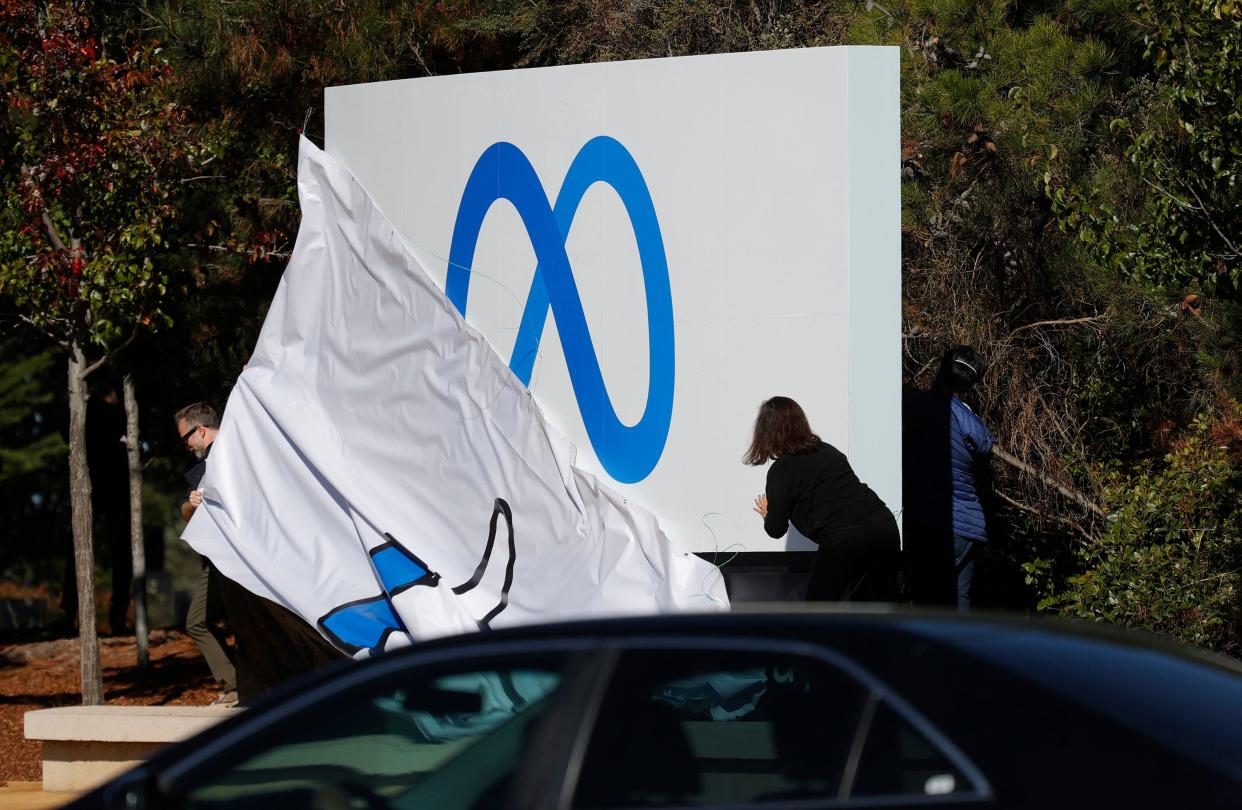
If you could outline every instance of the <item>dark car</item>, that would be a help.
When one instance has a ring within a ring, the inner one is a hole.
[[[432,641],[361,664],[350,662],[314,675],[81,798],[75,807],[144,808],[436,808],[893,808],[1242,807],[1242,668],[1227,660],[1136,634],[1050,621],[875,611],[807,610],[781,611],[669,616],[526,627]]]

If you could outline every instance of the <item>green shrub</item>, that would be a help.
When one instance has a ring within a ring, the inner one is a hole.
[[[1045,598],[1039,606],[1068,615],[1144,628],[1227,653],[1242,653],[1239,637],[1239,573],[1242,566],[1242,474],[1232,456],[1236,453],[1240,409],[1235,404],[1231,412],[1214,419],[1201,415],[1161,462],[1109,475],[1105,495],[1109,510],[1108,527],[1095,544],[1083,544],[1079,551],[1083,572],[1069,577],[1059,592]]]

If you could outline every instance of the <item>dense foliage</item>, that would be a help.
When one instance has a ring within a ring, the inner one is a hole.
[[[0,430],[0,508],[14,531],[7,533],[0,548],[0,569],[23,586],[33,586],[43,582],[60,582],[60,556],[68,545],[65,485],[67,473],[67,447],[61,434],[64,411],[62,399],[53,395],[62,376],[57,354],[50,350],[30,352],[30,342],[7,337],[0,344]],[[64,538],[61,544],[53,545],[55,538]]]
[[[4,116],[0,120],[4,178],[0,251],[0,293],[21,318],[59,342],[80,341],[108,348],[135,330],[168,319],[161,305],[169,283],[167,267],[157,260],[164,248],[170,223],[177,218],[180,187],[212,158],[195,134],[185,110],[170,95],[171,69],[149,43],[110,56],[91,30],[90,20],[71,3],[4,3]]]
[[[1237,204],[1242,183],[1242,107],[1238,102],[1242,81],[1242,5],[1228,0],[1152,0],[1135,4],[1129,18],[1144,46],[1143,56],[1155,67],[1151,74],[1126,87],[1109,124],[1109,150],[1094,156],[1092,171],[1083,179],[1052,192],[1062,228],[1075,232],[1092,257],[1116,273],[1153,285],[1172,288],[1192,284],[1235,299],[1242,293],[1242,208]]]
[[[139,5],[101,3],[93,7],[98,25],[149,36],[128,59],[153,59],[155,42],[174,70],[167,85],[187,125],[214,128],[212,176],[181,203],[192,295],[176,311],[176,352],[151,352],[151,363],[172,362],[167,399],[220,398],[244,360],[297,224],[294,169],[297,131],[322,134],[322,89],[328,85],[490,69],[816,45],[885,44],[900,47],[902,62],[903,335],[905,380],[926,385],[940,352],[955,342],[976,345],[989,366],[975,402],[1011,459],[996,462],[995,542],[982,585],[992,603],[1149,627],[1222,650],[1238,651],[1240,539],[1238,405],[1242,382],[1239,366],[1242,113],[1242,3],[1214,0],[680,0],[617,2],[606,0],[363,0],[149,0]]]
[[[1080,572],[1045,584],[1048,595],[1040,605],[1080,617],[1144,627],[1182,638],[1186,641],[1236,653],[1242,652],[1233,620],[1242,578],[1242,473],[1238,464],[1242,449],[1242,412],[1236,409],[1215,419],[1200,417],[1163,459],[1107,475],[1104,496],[1109,506],[1108,524],[1094,543],[1079,545],[1075,552]],[[1036,574],[1046,562],[1037,559],[1026,566]]]
[[[46,376],[55,359],[51,353],[25,354],[15,361],[0,367],[0,476],[0,486],[22,478],[53,464],[67,450],[59,433],[49,430],[45,423],[47,407],[54,399],[45,386]],[[18,355],[22,347],[10,340],[4,348],[4,356]]]

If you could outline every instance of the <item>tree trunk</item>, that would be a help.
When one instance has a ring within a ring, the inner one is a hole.
[[[71,518],[78,603],[82,700],[84,705],[100,705],[103,701],[99,646],[97,636],[94,579],[92,492],[86,450],[86,414],[88,394],[83,373],[87,365],[82,346],[76,339],[72,344],[68,362],[69,429],[69,459]]]
[[[128,456],[130,521],[137,663],[140,668],[145,668],[149,662],[146,605],[145,556],[142,505],[142,473],[139,437],[139,423],[138,406],[132,374],[126,373],[123,378],[123,392],[126,417],[126,441]]]

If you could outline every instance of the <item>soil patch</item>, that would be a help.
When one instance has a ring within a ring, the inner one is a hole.
[[[41,743],[25,739],[23,717],[28,710],[80,704],[79,656],[77,638],[0,646],[0,781],[41,781]],[[137,669],[134,636],[101,638],[101,659],[106,703],[113,705],[208,705],[219,693],[193,640],[179,631],[153,631],[150,643],[150,665],[144,670]]]

